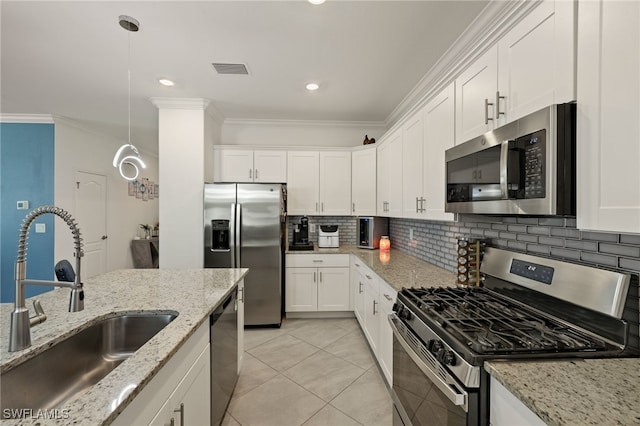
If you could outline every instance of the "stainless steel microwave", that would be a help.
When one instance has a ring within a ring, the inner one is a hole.
[[[576,103],[567,103],[550,106],[449,149],[445,152],[446,170],[446,211],[457,213],[535,215],[556,215],[575,216],[576,206],[576,169],[575,165],[576,129]]]

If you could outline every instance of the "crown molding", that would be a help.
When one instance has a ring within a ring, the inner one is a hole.
[[[44,124],[54,124],[54,119],[52,115],[48,114],[0,114],[0,123],[21,123]]]
[[[225,125],[239,125],[270,126],[278,125],[280,126],[303,127],[352,127],[356,128],[369,127],[386,127],[386,123],[382,121],[341,121],[319,120],[293,120],[271,119],[231,119],[227,118],[224,122]]]
[[[174,109],[197,110],[206,110],[210,104],[210,100],[202,98],[176,98],[156,97],[152,97],[148,100],[159,109]]]
[[[384,121],[392,130],[399,125],[412,113],[423,107],[429,99],[438,93],[455,80],[459,74],[502,38],[504,34],[532,10],[540,4],[543,0],[522,0],[500,1],[492,0],[482,12],[470,25],[437,62],[422,78],[389,115]]]

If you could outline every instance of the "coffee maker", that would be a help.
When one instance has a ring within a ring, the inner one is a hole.
[[[300,223],[295,225],[293,239],[293,244],[288,248],[291,250],[313,250],[314,247],[312,242],[309,241],[309,229],[308,218],[304,216],[300,219]]]

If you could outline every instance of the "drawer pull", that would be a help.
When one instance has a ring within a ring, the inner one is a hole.
[[[365,275],[366,278],[370,280],[372,280],[372,277],[368,275]]]
[[[314,259],[313,262],[316,263],[321,263],[324,261],[321,259]]]
[[[388,301],[392,301],[393,299],[393,298],[386,294],[384,294],[384,296]]]

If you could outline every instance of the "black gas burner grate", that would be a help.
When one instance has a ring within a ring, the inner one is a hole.
[[[591,351],[605,350],[607,346],[605,342],[552,318],[483,288],[414,288],[401,291],[425,316],[433,320],[476,353],[483,354],[494,354]]]

